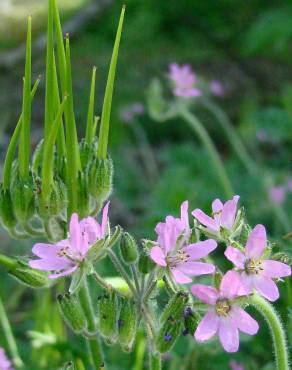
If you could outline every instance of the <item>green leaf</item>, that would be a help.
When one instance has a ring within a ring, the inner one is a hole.
[[[124,17],[125,11],[125,6],[123,6],[120,17],[117,32],[114,46],[110,65],[107,82],[104,99],[102,111],[101,124],[99,134],[99,138],[97,155],[99,159],[105,159],[107,155],[108,136],[109,132],[109,126],[112,100],[113,92],[115,77],[115,73],[117,64],[118,54],[121,37]]]

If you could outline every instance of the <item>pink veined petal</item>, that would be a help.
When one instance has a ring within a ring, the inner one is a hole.
[[[80,251],[81,253],[81,255],[84,259],[91,245],[91,243],[89,241],[89,237],[87,233],[84,233],[82,236],[82,246]]]
[[[68,269],[64,271],[59,273],[51,274],[47,277],[50,279],[55,279],[70,275],[71,274],[78,268],[78,266],[74,266],[74,267]]]
[[[171,271],[171,272],[176,282],[180,284],[187,284],[192,282],[192,279],[176,268],[172,268]]]
[[[279,291],[277,286],[271,278],[266,277],[262,275],[255,275],[253,278],[254,286],[257,291],[264,297],[270,301],[276,301],[279,297]]]
[[[263,272],[262,270],[262,275],[263,275],[270,278],[277,278],[286,277],[291,275],[291,267],[288,265],[278,261],[270,260],[266,260],[262,262]]]
[[[219,338],[222,345],[226,352],[237,352],[239,347],[239,335],[238,330],[230,316],[225,317],[220,317],[219,326]]]
[[[253,280],[253,276],[251,275],[246,274],[246,272],[242,272],[240,275],[240,286],[238,292],[238,294],[239,296],[244,295],[248,295],[252,293],[254,286]]]
[[[48,271],[53,270],[61,270],[66,269],[72,266],[72,262],[65,258],[45,258],[47,259],[30,260],[29,263],[30,267],[37,269]]]
[[[255,320],[246,312],[240,307],[238,306],[233,306],[230,313],[233,319],[234,324],[236,325],[239,330],[245,333],[250,335],[254,335],[258,332],[259,328],[259,326],[256,320]]]
[[[38,243],[34,245],[32,249],[33,254],[41,258],[58,258],[58,253],[62,247],[63,246],[52,244]],[[69,247],[69,243],[68,241],[68,245]]]
[[[161,266],[166,267],[167,265],[165,257],[166,257],[163,251],[160,247],[156,246],[150,250],[150,256],[153,261],[157,264]]]
[[[240,269],[244,269],[245,259],[246,261],[245,255],[240,251],[238,249],[231,246],[228,246],[224,253],[224,254],[228,260],[232,262],[236,267]]]
[[[217,222],[213,219],[207,215],[201,210],[199,209],[195,209],[192,213],[193,216],[202,224],[208,228],[213,231],[219,231],[220,229],[220,228]]]
[[[102,214],[101,231],[101,238],[104,238],[106,231],[106,229],[108,221],[108,214],[109,206],[110,202],[108,201],[104,207],[103,210]]]
[[[214,310],[211,310],[207,312],[207,313],[200,322],[194,334],[195,338],[198,342],[203,342],[210,339],[211,338],[215,335],[218,329],[219,323],[219,319]]]
[[[176,266],[176,269],[186,274],[193,276],[197,276],[207,274],[211,274],[215,272],[215,266],[212,264],[201,262],[193,262],[189,262],[181,263]]]
[[[73,213],[71,217],[70,224],[70,243],[72,250],[76,251],[74,252],[79,252],[80,249],[82,245],[81,236],[81,232],[78,220],[78,216],[77,213]]]
[[[223,277],[220,284],[220,296],[224,298],[232,299],[236,297],[238,295],[238,291],[240,287],[240,277],[238,273],[236,271],[230,270]]]
[[[228,200],[224,205],[222,211],[220,220],[221,226],[227,229],[232,229],[235,220],[237,209],[237,205],[239,198],[239,196],[234,196],[232,200]]]
[[[220,199],[216,198],[212,203],[212,210],[213,216],[217,223],[219,224],[219,221],[221,217],[221,212],[223,208],[223,204]]]
[[[181,249],[188,254],[189,254],[191,259],[199,259],[205,257],[217,247],[217,243],[215,240],[209,239],[207,240],[188,245],[185,247]]]
[[[82,231],[82,232],[87,234],[89,243],[92,245],[100,238],[101,234],[101,228],[97,221],[92,217],[88,217],[82,220],[81,220],[79,224]]]
[[[218,298],[219,298],[219,294],[217,290],[213,287],[200,284],[196,284],[191,286],[191,293],[204,303],[212,305],[215,305]]]
[[[247,256],[247,257],[252,258],[257,258],[261,256],[267,244],[267,240],[265,227],[259,224],[255,226],[255,227],[251,232],[248,238],[246,246]]]
[[[189,207],[188,201],[184,201],[181,206],[181,221],[183,222],[186,231],[189,231],[189,222],[188,209],[188,205]]]

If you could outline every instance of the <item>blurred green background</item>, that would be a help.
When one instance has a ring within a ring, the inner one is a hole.
[[[177,214],[181,202],[188,198],[192,209],[198,207],[209,211],[211,201],[216,197],[225,198],[204,148],[182,120],[174,119],[159,124],[148,115],[146,96],[151,80],[155,77],[162,81],[166,95],[171,95],[165,79],[171,62],[191,64],[195,72],[207,81],[218,80],[224,85],[225,96],[213,98],[228,116],[254,159],[268,172],[274,184],[282,189],[283,199],[279,200],[285,211],[288,224],[292,224],[291,154],[292,136],[292,5],[289,1],[183,0],[127,0],[123,1],[107,1],[82,26],[78,25],[73,33],[72,58],[75,93],[75,106],[80,135],[84,135],[91,68],[97,66],[97,97],[96,112],[100,113],[106,79],[119,13],[123,3],[128,4],[117,73],[110,133],[110,150],[115,166],[114,188],[110,216],[113,224],[119,223],[139,238],[154,238],[154,225],[168,214]],[[48,293],[32,292],[17,284],[0,270],[0,289],[10,316],[23,358],[32,366],[27,369],[55,369],[71,356],[67,339],[70,334],[61,330],[53,299]],[[14,61],[13,52],[25,37],[25,15],[32,13],[36,40],[42,33],[46,23],[45,0],[0,1],[0,149],[3,162],[5,150],[21,109],[23,60]],[[225,167],[251,224],[262,223],[266,225],[271,239],[291,255],[291,240],[283,241],[282,237],[287,231],[273,214],[273,198],[261,189],[258,178],[249,176],[232,151],[216,119],[205,109],[199,105],[193,109],[210,134],[224,161]],[[230,368],[229,362],[232,358],[244,363],[246,369],[274,369],[272,358],[272,345],[266,325],[254,312],[255,317],[262,323],[260,333],[254,338],[242,337],[240,353],[231,356],[223,353],[217,342],[198,346],[191,338],[182,338],[170,355],[165,358],[164,370],[221,370]],[[109,370],[144,369],[137,363],[138,353],[122,354],[119,345],[106,349]],[[33,146],[41,139],[43,120],[44,80],[34,101],[33,122]],[[71,19],[78,19],[90,4],[90,0],[60,1],[65,23]],[[283,285],[281,298],[276,305],[291,336],[292,331],[291,308],[291,293]],[[28,254],[32,242],[16,242],[9,239],[3,229],[0,236],[2,248],[10,254]],[[34,57],[33,76],[44,75],[45,52],[40,50]],[[84,342],[73,339],[75,357],[85,357]],[[144,108],[129,121],[128,112],[138,102]],[[111,266],[104,263],[100,266],[101,273],[112,276]],[[39,343],[31,334],[31,330],[46,334]],[[8,54],[10,63],[1,64]],[[150,169],[144,162],[151,157]],[[146,152],[140,149],[146,143]],[[0,335],[0,344],[6,345]],[[143,348],[142,338],[138,344]]]

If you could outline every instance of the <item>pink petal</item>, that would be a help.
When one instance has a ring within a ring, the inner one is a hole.
[[[156,246],[157,247],[153,247],[150,251],[150,256],[153,261],[157,264],[161,266],[166,267],[167,265],[165,258],[165,255],[163,251],[160,247]]]
[[[256,321],[246,312],[240,307],[238,306],[233,306],[231,312],[232,318],[233,316],[233,321],[240,331],[250,335],[254,335],[258,332],[259,328],[257,321]]]
[[[213,213],[217,213],[221,211],[222,211],[223,207],[223,204],[220,199],[216,198],[218,199],[215,199],[212,203],[212,209]]]
[[[188,209],[188,205],[189,207],[188,201],[184,201],[181,206],[181,220],[183,223],[186,231],[190,230],[189,229],[189,222]]]
[[[238,294],[239,296],[244,295],[248,295],[252,293],[254,286],[253,280],[253,276],[251,275],[246,274],[246,272],[242,272],[240,275],[240,281],[241,285],[238,291]]]
[[[270,278],[279,278],[289,276],[291,275],[291,270],[290,266],[281,262],[272,260],[266,260],[262,262],[263,271],[262,274],[263,275]]]
[[[225,318],[221,317],[220,319],[219,326],[219,338],[222,345],[226,352],[235,352],[238,350],[239,346],[239,335],[238,330],[230,316],[229,316]]]
[[[238,294],[238,290],[239,290],[241,284],[239,275],[236,271],[230,270],[223,277],[220,284],[220,296],[224,298],[228,298],[231,299],[235,298]]]
[[[232,229],[235,220],[237,208],[237,204],[240,197],[237,195],[235,196],[234,196],[232,200],[229,200],[224,204],[221,215],[221,226],[229,230]]]
[[[248,238],[246,246],[247,256],[251,258],[257,258],[261,256],[262,256],[264,250],[267,244],[266,231],[264,226],[259,224],[255,226],[255,227],[250,234]]]
[[[174,278],[176,282],[180,284],[184,284],[191,283],[192,281],[192,279],[190,278],[182,272],[180,271],[176,268],[172,268],[171,271]]]
[[[81,220],[79,224],[82,231],[82,232],[87,234],[88,236],[88,241],[91,245],[95,244],[97,240],[101,238],[101,234],[102,234],[100,225],[98,223],[93,217],[88,217],[82,220]]]
[[[192,261],[188,262],[182,263],[176,266],[176,269],[186,274],[188,274],[192,276],[197,276],[207,274],[211,274],[215,272],[215,266],[212,264],[201,262],[190,262]]]
[[[215,240],[209,239],[204,241],[203,241],[192,244],[189,245],[181,249],[185,252],[190,255],[191,259],[199,259],[205,257],[217,247],[217,243]]]
[[[80,249],[82,245],[81,234],[81,232],[78,220],[78,215],[77,213],[73,213],[71,217],[70,224],[70,242],[72,250],[76,251],[74,252],[79,252]]]
[[[219,297],[218,291],[213,287],[200,284],[194,284],[196,285],[192,285],[191,290],[192,294],[198,298],[198,299],[207,304],[214,305],[215,305],[217,300]]]
[[[105,236],[107,224],[108,222],[108,214],[109,206],[110,202],[108,201],[104,207],[103,210],[102,214],[101,231],[101,238],[103,238]]]
[[[201,210],[199,209],[195,209],[192,213],[193,216],[202,224],[208,228],[214,231],[219,231],[220,228],[216,221],[207,215]]]
[[[202,342],[208,340],[215,335],[218,329],[219,321],[218,317],[215,312],[214,310],[210,310],[203,318],[199,324],[194,334],[195,338],[198,342]]]
[[[62,247],[63,246],[52,244],[50,244],[38,243],[33,246],[32,251],[35,255],[41,258],[51,258],[58,257],[58,253]]]
[[[232,262],[236,267],[240,269],[244,269],[245,259],[246,261],[245,255],[240,251],[238,249],[231,246],[228,246],[224,253],[224,254],[228,260]]]
[[[53,270],[61,270],[66,269],[72,266],[72,262],[65,258],[45,258],[47,259],[30,260],[29,263],[30,267],[37,269],[48,271]]]
[[[262,275],[255,275],[253,279],[255,289],[264,297],[272,302],[277,300],[279,297],[279,292],[277,286],[271,278],[266,277]]]
[[[74,267],[68,269],[60,273],[51,274],[47,277],[50,279],[55,279],[70,275],[71,274],[78,268],[78,266],[74,266]]]

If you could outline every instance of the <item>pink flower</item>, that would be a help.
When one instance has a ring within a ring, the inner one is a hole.
[[[209,274],[215,272],[215,266],[211,264],[198,261],[197,260],[207,256],[212,251],[217,247],[216,241],[210,239],[200,242],[189,244],[188,243],[190,232],[188,217],[188,203],[186,200],[181,207],[181,218],[175,218],[172,216],[167,216],[165,222],[158,223],[155,230],[158,235],[157,245],[152,248],[150,252],[150,256],[155,263],[160,266],[169,268],[176,282],[182,284],[189,283],[193,280],[188,276],[196,276],[204,274]]]
[[[210,84],[210,91],[215,95],[220,97],[224,96],[225,92],[224,88],[221,82],[217,80],[212,80]]]
[[[271,301],[276,301],[279,297],[279,293],[276,283],[271,279],[285,277],[291,275],[291,269],[288,265],[278,261],[266,259],[264,257],[267,244],[266,231],[264,225],[256,225],[250,234],[248,238],[244,253],[237,249],[231,246],[228,246],[225,252],[225,256],[241,271],[241,277],[242,289],[245,294],[250,294],[254,289],[265,298]]]
[[[237,211],[237,204],[240,197],[237,195],[230,200],[229,200],[223,204],[219,199],[215,199],[212,204],[212,217],[206,215],[203,211],[199,209],[195,209],[192,214],[200,223],[206,227],[208,231],[214,234],[219,233],[221,229],[228,230],[230,233],[233,229],[235,224]]]
[[[284,186],[274,186],[269,189],[269,198],[272,203],[281,204],[284,202],[286,195],[286,190]]]
[[[201,95],[201,91],[197,88],[194,87],[196,81],[196,77],[190,66],[191,65],[184,65],[180,66],[174,63],[170,65],[170,71],[169,76],[174,84],[174,89],[173,91],[174,95],[182,97],[197,97]]]
[[[208,340],[217,334],[224,349],[228,352],[236,352],[239,347],[239,330],[250,335],[255,335],[259,328],[258,323],[233,300],[237,297],[240,286],[240,279],[238,273],[234,271],[228,271],[223,277],[218,291],[215,287],[198,284],[191,287],[191,293],[205,303],[212,306],[211,308],[203,318],[199,324],[194,334],[195,338],[198,342],[203,342]]]
[[[108,213],[109,201],[105,206],[102,213],[102,221],[100,225],[93,217],[87,217],[79,222],[77,213],[72,214],[69,230],[69,239],[59,241],[55,244],[50,244],[38,243],[33,246],[32,252],[41,259],[31,260],[28,262],[32,268],[49,271],[56,271],[48,277],[54,279],[69,275],[75,271],[86,257],[88,250],[99,240],[104,238],[106,234],[106,228],[108,221]]]
[[[12,364],[10,360],[7,357],[3,348],[0,347],[0,369],[3,370],[13,370]]]
[[[232,370],[244,370],[244,365],[234,360],[232,360],[229,362],[230,368]]]
[[[122,110],[120,114],[121,119],[126,123],[128,123],[132,122],[137,115],[142,115],[145,113],[145,109],[143,104],[138,102],[136,102]]]

